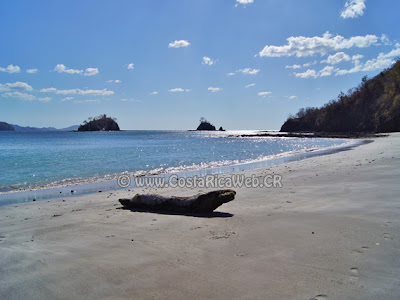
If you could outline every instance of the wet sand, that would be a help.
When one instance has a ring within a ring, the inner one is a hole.
[[[166,195],[188,196],[207,189],[174,189],[124,190],[0,207],[0,299],[7,299],[105,299],[133,298],[138,299],[185,299],[189,298],[248,299],[397,299],[400,288],[400,183],[400,134],[396,133],[384,138],[376,138],[373,143],[362,145],[352,150],[312,158],[266,169],[246,171],[246,175],[282,174],[283,188],[236,188],[236,199],[219,207],[214,214],[198,216],[157,213],[136,212],[122,209],[118,199],[132,196],[137,192],[154,192]]]

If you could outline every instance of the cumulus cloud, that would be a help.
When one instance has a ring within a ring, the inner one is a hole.
[[[232,76],[236,74],[233,72],[229,73],[228,72],[227,76]]]
[[[378,56],[378,57],[369,60],[363,64],[357,59],[355,60],[355,64],[353,68],[346,70],[347,69],[339,70],[336,72],[336,76],[338,76],[345,75],[362,71],[373,71],[387,68],[391,66],[395,62],[394,58],[400,56],[400,48],[397,48],[385,54],[381,52]]]
[[[210,66],[215,64],[216,62],[216,61],[210,58],[205,56],[204,58],[203,56],[203,64],[209,65]]]
[[[353,62],[354,61],[362,59],[364,56],[365,55],[358,54],[353,56],[352,57]]]
[[[236,7],[240,4],[244,6],[248,5],[246,4],[250,4],[254,3],[254,0],[236,0],[237,3],[235,5]]]
[[[15,98],[17,99],[29,101],[36,100],[37,98],[33,95],[28,94],[19,92],[10,92],[2,94],[2,97],[9,98]]]
[[[321,63],[325,63],[333,65],[338,64],[342,62],[348,61],[351,59],[350,56],[343,52],[339,52],[333,55],[327,56],[329,57],[325,60],[321,61]]]
[[[99,73],[98,68],[87,68],[85,71],[84,76],[90,76],[97,75]]]
[[[222,90],[222,88],[214,87],[208,87],[208,90],[214,93],[214,92],[218,92]]]
[[[120,83],[123,81],[119,80],[108,80],[105,82],[110,83]]]
[[[15,66],[11,64],[6,67],[7,68],[0,67],[0,71],[10,73],[19,73],[21,70],[19,66]]]
[[[293,95],[288,97],[290,100],[293,100],[297,98],[298,97]]]
[[[74,99],[74,97],[66,97],[62,99],[61,101],[65,102],[63,101],[69,101]]]
[[[154,91],[149,94],[151,95],[155,95],[159,94],[158,91]]]
[[[301,78],[317,78],[318,76],[316,71],[311,69],[308,69],[308,70],[302,73],[294,73],[296,77]]]
[[[142,102],[142,101],[137,99],[131,98],[122,98],[124,99],[120,99],[120,101],[125,102]]]
[[[306,37],[300,36],[287,38],[287,45],[279,46],[265,46],[263,50],[259,52],[260,57],[280,57],[296,55],[298,57],[312,56],[317,54],[324,55],[332,51],[337,51],[354,47],[359,48],[365,48],[378,43],[379,38],[375,35],[355,36],[347,39],[339,35],[334,36],[328,32],[325,32],[322,37],[315,36],[313,37]]]
[[[83,72],[83,70],[69,69],[63,64],[58,64],[54,67],[54,71],[55,71],[59,73],[78,74],[82,74]]]
[[[115,91],[105,89],[101,90],[87,90],[77,89],[61,90],[54,88],[45,88],[40,90],[40,92],[51,92],[56,94],[69,95],[82,95],[101,96],[106,96],[113,95]]]
[[[367,0],[347,0],[346,4],[345,2],[345,6],[344,10],[341,13],[341,17],[345,19],[350,18],[355,18],[363,15],[366,8],[365,1]]]
[[[272,95],[272,92],[268,92],[264,91],[265,92],[259,92],[257,95],[259,96],[266,97],[270,95],[271,93]]]
[[[191,90],[189,89],[175,88],[168,90],[170,92],[188,92]]]
[[[29,84],[22,82],[14,82],[16,83],[12,83],[0,84],[0,92],[11,91],[17,91],[21,92],[26,91],[32,91],[33,89]]]
[[[317,64],[317,61],[312,61],[314,62],[311,62],[303,64],[303,67],[309,67],[309,66]]]
[[[53,70],[59,73],[78,74],[82,74],[85,76],[92,76],[98,74],[99,72],[98,68],[88,68],[84,71],[85,70],[71,69],[67,68],[64,64],[57,64],[54,68]]]
[[[27,69],[26,72],[30,74],[34,74],[38,72],[38,69]]]
[[[332,66],[326,66],[326,67],[319,71],[318,75],[320,76],[318,77],[322,77],[331,76],[333,73],[338,71],[338,69]]]
[[[176,48],[187,47],[191,44],[186,40],[176,40],[172,42],[170,42],[168,47],[171,48]]]
[[[295,64],[293,65],[288,65],[284,67],[287,69],[296,69],[301,68],[301,65]]]
[[[236,72],[241,72],[242,74],[249,75],[255,75],[261,70],[249,68],[243,68],[245,69],[241,69]]]
[[[253,83],[246,85],[245,88],[253,87],[257,84],[254,83]]]
[[[382,34],[380,39],[383,44],[386,45],[392,45],[392,43],[389,38],[386,34]]]
[[[134,69],[134,64],[133,63],[129,63],[127,67],[129,69]]]

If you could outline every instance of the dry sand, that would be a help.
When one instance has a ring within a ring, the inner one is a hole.
[[[245,174],[279,174],[283,176],[283,188],[269,189],[236,188],[237,196],[235,200],[220,207],[214,217],[199,217],[138,212],[120,209],[119,198],[134,195],[137,191],[116,191],[0,207],[0,299],[124,299],[211,299],[400,299],[400,183],[400,134],[394,134],[351,150],[304,160],[266,169],[247,172]],[[196,193],[200,190],[163,190],[155,191],[167,195],[188,195]]]

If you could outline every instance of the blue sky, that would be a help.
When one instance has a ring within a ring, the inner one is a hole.
[[[204,117],[216,125],[229,129],[279,129],[290,113],[296,113],[300,107],[320,106],[358,84],[365,75],[372,77],[391,65],[396,57],[400,57],[400,28],[397,23],[400,2],[396,0],[217,0],[75,1],[19,1],[5,0],[0,2],[1,45],[0,50],[0,121],[26,126],[53,127],[60,128],[82,123],[87,118],[105,113],[117,118],[122,129],[192,129],[197,127],[199,118]]]

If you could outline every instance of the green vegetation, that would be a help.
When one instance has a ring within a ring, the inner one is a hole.
[[[120,129],[118,124],[117,123],[115,118],[113,118],[109,117],[108,118],[106,114],[93,118],[88,118],[88,120],[83,122],[83,124],[79,126],[78,131],[119,131]]]
[[[399,60],[389,69],[387,69],[372,79],[363,78],[361,84],[356,88],[349,90],[347,94],[340,93],[337,99],[329,102],[321,108],[310,108],[300,109],[298,113],[294,116],[289,116],[288,120],[282,125],[281,131],[286,132],[391,132],[400,131],[400,62]]]
[[[13,126],[5,122],[0,122],[0,131],[13,131],[15,130]]]

